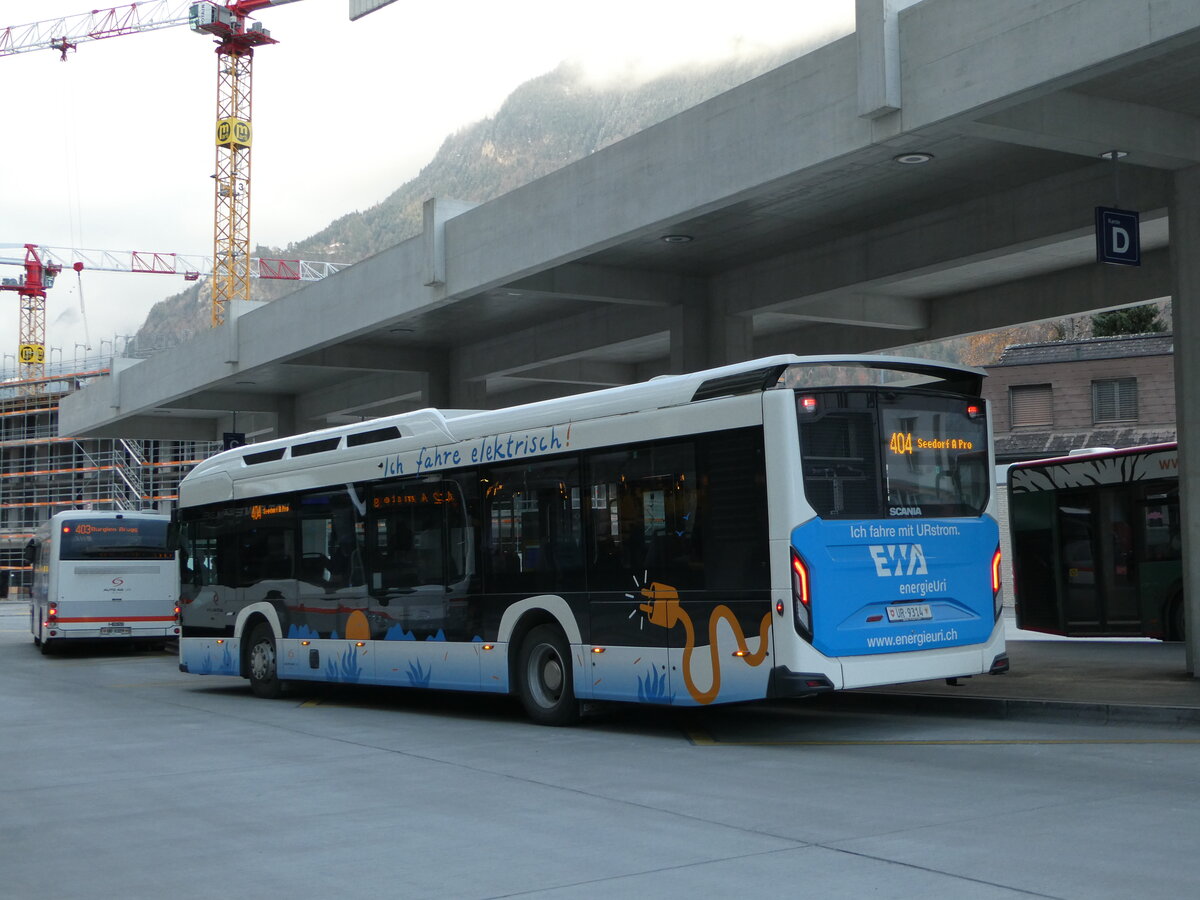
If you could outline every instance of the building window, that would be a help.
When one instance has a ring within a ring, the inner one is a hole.
[[[1036,385],[1015,385],[1010,387],[1010,409],[1012,426],[1051,425],[1053,421],[1052,385],[1048,384],[1038,384]]]
[[[1137,378],[1113,379],[1092,381],[1093,409],[1093,422],[1137,421],[1138,415]]]

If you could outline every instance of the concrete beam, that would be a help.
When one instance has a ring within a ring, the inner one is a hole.
[[[929,301],[922,299],[854,293],[848,293],[843,295],[804,301],[788,312],[775,314],[806,321],[912,331],[927,329],[930,325]]]
[[[666,306],[680,303],[687,296],[703,295],[707,289],[706,279],[698,276],[686,276],[675,273],[639,271],[579,263],[564,265],[511,282],[504,289],[535,295],[567,299],[642,306]]]
[[[973,291],[941,296],[929,302],[930,320],[929,328],[905,334],[905,343],[919,343],[1127,306],[1169,296],[1172,289],[1169,250],[1163,249],[1144,254],[1141,268],[1110,266],[1097,263],[1054,272]],[[779,353],[876,352],[896,345],[896,332],[880,328],[846,325],[815,325],[760,336],[754,343],[755,357]]]
[[[635,383],[637,380],[636,367],[624,364],[582,360],[572,360],[559,363],[522,369],[518,374],[521,379],[551,382],[561,384],[574,384],[595,387],[609,387]]]
[[[302,394],[296,398],[297,427],[304,428],[306,422],[321,428],[331,416],[364,415],[380,415],[379,408],[390,404],[415,402],[418,407],[429,404],[421,402],[429,393],[429,376],[424,373],[409,372],[370,375],[336,383],[328,387]]]
[[[713,279],[713,291],[730,313],[783,312],[803,313],[800,301],[848,290],[888,295],[890,286],[915,275],[978,262],[1057,243],[1067,236],[1076,237],[1092,233],[1094,207],[1112,204],[1112,173],[1099,158],[1094,167],[968,201],[956,206],[885,225],[817,246],[800,249],[719,275]],[[1170,180],[1169,173],[1129,166],[1123,182],[1143,210],[1165,210]]]
[[[361,341],[350,341],[333,346],[327,347],[280,361],[284,366],[305,366],[354,370],[390,372],[424,372],[436,365],[436,360],[443,354],[423,348],[407,347]]]
[[[913,131],[977,111],[976,117],[1025,99],[1064,89],[1144,59],[1157,58],[1168,50],[1200,45],[1200,4],[1167,0],[1033,0],[1017,5],[989,0],[924,0],[903,12],[900,23],[900,50],[903,63],[903,129]]]
[[[1019,106],[1000,111],[963,127],[965,133],[978,137],[1093,157],[1115,149],[1127,152],[1129,156],[1119,165],[1138,165],[1169,169],[1188,167],[1200,162],[1200,120],[1162,109],[1067,91],[1036,98]]]
[[[209,411],[223,414],[235,410],[239,413],[263,412],[278,413],[286,402],[278,395],[215,390],[208,390],[181,397],[163,406],[172,410]]]
[[[132,416],[108,422],[88,434],[87,438],[108,438],[113,439],[199,441],[211,442],[221,440],[221,431],[216,418],[161,414]]]
[[[521,331],[482,341],[463,349],[455,367],[455,377],[465,381],[479,381],[491,376],[519,374],[525,370],[569,360],[611,345],[643,337],[655,333],[668,332],[680,314],[679,308],[649,309],[636,317],[619,307],[605,307],[575,316],[556,320]]]

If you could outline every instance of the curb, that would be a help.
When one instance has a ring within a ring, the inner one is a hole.
[[[1020,720],[1050,720],[1098,724],[1148,724],[1193,725],[1200,724],[1200,707],[1157,706],[1083,701],[981,697],[948,697],[940,694],[896,693],[851,690],[821,696],[822,701],[883,712],[902,710],[949,716],[968,716]]]

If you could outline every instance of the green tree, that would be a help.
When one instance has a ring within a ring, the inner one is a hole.
[[[1159,317],[1159,310],[1153,303],[1099,314],[1092,317],[1093,335],[1099,337],[1163,332],[1167,327]]]

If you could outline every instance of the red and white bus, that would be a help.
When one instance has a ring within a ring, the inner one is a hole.
[[[78,640],[131,640],[160,646],[179,634],[175,616],[179,577],[175,554],[167,545],[170,517],[166,514],[77,510],[58,513],[39,528],[27,546],[26,557],[34,568],[30,626],[34,642],[45,654],[62,642]]]

